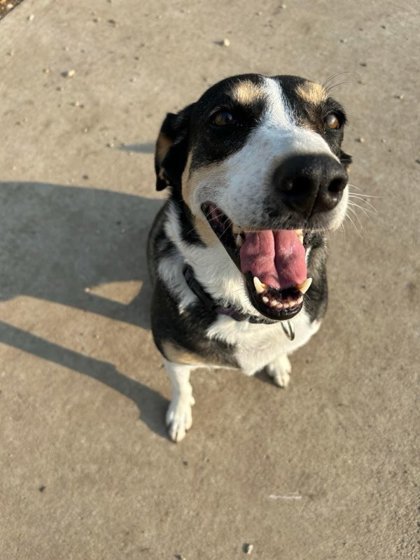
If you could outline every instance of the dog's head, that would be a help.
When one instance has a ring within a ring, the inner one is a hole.
[[[221,243],[243,275],[251,302],[259,312],[272,319],[287,319],[297,314],[302,306],[303,294],[308,288],[306,261],[306,241],[313,231],[325,232],[339,227],[345,216],[348,197],[347,170],[352,158],[341,150],[346,117],[342,106],[330,97],[323,86],[294,76],[265,77],[260,75],[249,74],[226,79],[210,88],[200,99],[177,114],[168,114],[162,126],[156,147],[155,160],[158,190],[171,186],[173,198],[185,206],[201,243],[210,246]]]

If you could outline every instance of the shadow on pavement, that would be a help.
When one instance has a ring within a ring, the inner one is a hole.
[[[122,151],[136,153],[153,154],[155,150],[155,144],[154,142],[152,143],[127,144],[123,144],[118,148]]]
[[[22,295],[58,303],[126,322],[146,329],[150,328],[149,307],[151,292],[146,259],[146,242],[149,228],[163,201],[87,187],[68,187],[60,185],[36,183],[0,183],[0,302]],[[0,327],[0,341],[35,355],[85,374],[106,384],[134,401],[141,411],[141,419],[154,431],[163,436],[163,411],[166,400],[154,391],[122,374],[111,364],[88,357],[1,322]],[[127,281],[142,282],[140,293],[126,305],[90,292],[92,286]]]
[[[163,420],[168,401],[155,391],[145,385],[122,374],[112,364],[89,357],[45,340],[37,336],[0,321],[0,342],[36,356],[86,375],[108,386],[133,401],[139,409],[140,419],[154,432],[161,436],[166,438],[166,432]]]
[[[163,201],[98,189],[35,183],[0,183],[0,222],[1,226],[0,247],[0,301],[24,295],[55,302],[148,328],[150,327],[148,305],[151,295],[151,288],[148,276],[146,257],[146,240],[153,219]],[[92,286],[127,281],[139,281],[143,283],[139,296],[127,305],[91,293]]]

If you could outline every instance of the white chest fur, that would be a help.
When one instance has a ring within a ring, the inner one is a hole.
[[[302,310],[297,316],[290,321],[296,336],[292,342],[286,335],[280,323],[276,323],[272,325],[248,323],[248,321],[238,322],[227,316],[220,316],[216,322],[208,329],[207,334],[208,338],[217,339],[236,347],[235,357],[244,373],[251,376],[258,371],[282,357],[289,355],[302,346],[317,332],[320,326],[320,321],[311,322],[306,312]]]

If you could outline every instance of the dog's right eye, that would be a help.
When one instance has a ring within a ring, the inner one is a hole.
[[[229,110],[223,109],[224,110],[219,110],[212,114],[210,119],[210,123],[215,126],[219,127],[223,127],[235,124],[235,119],[233,115]]]

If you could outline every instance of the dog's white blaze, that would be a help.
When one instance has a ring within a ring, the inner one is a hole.
[[[267,108],[265,125],[273,128],[292,131],[296,124],[293,113],[281,89],[281,86],[274,80],[266,77],[263,88],[265,92]]]

